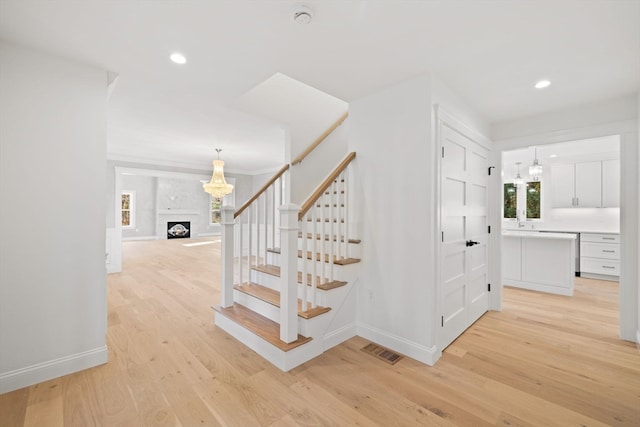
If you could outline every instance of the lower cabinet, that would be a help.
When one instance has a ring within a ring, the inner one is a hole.
[[[502,259],[503,285],[563,295],[573,295],[575,270],[575,235],[567,234],[554,238],[549,234],[529,233],[529,236],[503,234]]]
[[[580,275],[584,277],[618,281],[620,274],[620,239],[619,234],[581,233],[580,238]]]

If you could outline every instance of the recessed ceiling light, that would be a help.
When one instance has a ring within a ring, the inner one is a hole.
[[[174,53],[170,55],[171,62],[172,61],[177,64],[185,64],[187,61],[185,56],[179,53]]]
[[[549,155],[549,158],[555,158],[558,156],[556,154],[553,154]]]
[[[547,87],[552,83],[548,80],[541,80],[537,82],[536,82],[534,87],[537,89],[542,89]]]

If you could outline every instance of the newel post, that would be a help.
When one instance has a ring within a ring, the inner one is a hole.
[[[232,206],[223,206],[221,210],[222,217],[221,224],[222,229],[221,236],[221,299],[220,305],[223,307],[229,307],[233,305],[233,275],[234,253],[234,216],[235,208]]]
[[[298,215],[300,208],[294,204],[286,204],[279,207],[281,219],[280,225],[281,235],[281,254],[280,297],[280,339],[285,342],[290,343],[296,340],[298,335],[297,324],[297,280],[298,276],[297,259],[297,246],[299,225],[298,224]]]

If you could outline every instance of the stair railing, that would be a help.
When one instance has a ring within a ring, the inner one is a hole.
[[[343,160],[316,189],[312,194],[302,205],[298,214],[299,228],[301,232],[302,283],[307,286],[302,286],[301,298],[303,310],[307,310],[316,307],[316,290],[323,284],[334,282],[335,278],[334,263],[349,259],[349,165],[356,156],[356,152],[351,152]]]

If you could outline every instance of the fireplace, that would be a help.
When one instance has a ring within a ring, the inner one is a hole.
[[[179,221],[175,222],[170,220],[167,224],[167,239],[186,238],[190,238],[191,221]]]

